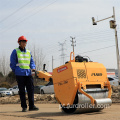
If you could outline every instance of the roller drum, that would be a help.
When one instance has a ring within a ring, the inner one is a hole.
[[[78,101],[78,103],[76,104],[71,105],[66,107],[62,107],[62,111],[66,113],[79,113],[94,112],[99,111],[110,106],[111,106],[112,102],[113,101],[109,98],[107,98],[108,96],[108,91],[107,89],[103,89],[97,88],[99,89],[89,89],[85,91],[87,93],[95,99],[95,104],[93,105],[91,104],[91,100],[86,96],[82,94],[78,91],[77,97]]]

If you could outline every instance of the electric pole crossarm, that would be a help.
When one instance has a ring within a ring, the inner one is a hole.
[[[96,23],[99,22],[106,20],[110,18],[113,18],[115,16],[113,16],[103,19],[96,21],[95,20]]]

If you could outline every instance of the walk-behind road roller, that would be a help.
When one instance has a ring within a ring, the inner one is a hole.
[[[52,75],[46,72],[45,70],[41,71],[37,71],[37,77],[45,80],[46,81],[53,81],[54,87],[55,96],[58,102],[59,102],[62,109],[65,113],[79,113],[84,112],[99,111],[105,108],[110,106],[112,103],[111,97],[112,91],[110,84],[110,82],[108,81],[106,69],[103,64],[95,62],[89,61],[87,59],[80,56],[74,56],[74,52],[71,52],[70,57],[70,61],[67,62],[63,65],[54,69]]]

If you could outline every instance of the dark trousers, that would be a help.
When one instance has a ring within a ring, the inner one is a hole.
[[[21,103],[21,107],[23,108],[27,108],[26,100],[25,93],[25,88],[26,86],[29,101],[29,108],[33,108],[34,104],[34,89],[33,80],[32,76],[16,76],[16,79],[18,84],[19,92]]]

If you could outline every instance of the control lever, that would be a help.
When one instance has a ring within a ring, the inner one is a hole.
[[[43,71],[46,71],[47,73],[47,70],[45,70],[46,64],[43,64]]]

